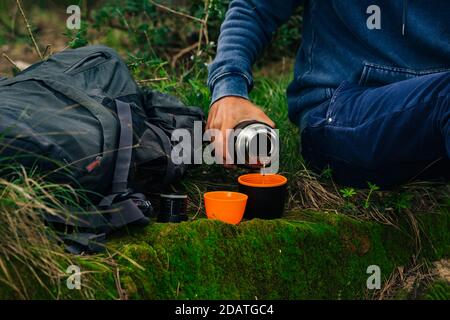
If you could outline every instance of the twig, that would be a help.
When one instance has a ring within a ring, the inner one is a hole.
[[[128,300],[128,297],[126,292],[122,287],[120,279],[120,271],[117,263],[114,259],[113,255],[111,254],[109,250],[107,250],[107,252],[109,256],[109,261],[108,261],[110,266],[115,269],[113,275],[116,287],[116,289],[119,295],[119,300]]]
[[[176,297],[178,297],[180,292],[180,282],[178,282],[176,293]]]
[[[21,5],[20,0],[16,0],[17,5],[25,22],[28,32],[35,48],[35,49],[41,60],[43,60],[43,56],[36,41],[32,32],[31,27]]]
[[[204,9],[205,13],[205,18],[201,19],[179,11],[177,11],[171,8],[158,3],[152,0],[147,0],[152,4],[159,8],[179,16],[181,16],[197,22],[201,24],[199,32],[199,37],[198,41],[194,44],[183,49],[176,54],[172,59],[171,66],[174,67],[179,59],[186,54],[192,50],[197,49],[197,55],[199,55],[201,51],[201,47],[204,39],[208,44],[209,42],[208,28],[208,24],[210,13],[210,0],[205,0],[205,5]]]
[[[201,46],[203,41],[204,28],[204,24],[202,24],[199,31],[199,38],[197,44],[197,55],[199,55],[201,50]]]
[[[172,67],[175,67],[176,64],[179,59],[186,54],[190,52],[198,47],[198,42],[195,43],[183,49],[176,54],[173,58],[171,64]]]
[[[200,54],[201,49],[201,45],[203,41],[203,35],[205,38],[206,43],[209,43],[208,26],[209,16],[210,12],[209,7],[209,0],[205,0],[205,5],[204,9],[205,13],[205,17],[201,26],[199,34],[198,46],[197,50],[197,54]]]
[[[204,24],[204,20],[198,18],[182,12],[178,11],[175,10],[169,7],[159,4],[152,0],[148,0],[149,2],[159,8],[167,11],[180,16],[196,21],[202,24]]]
[[[52,45],[50,44],[48,44],[45,49],[43,55],[44,58],[46,58],[52,54],[51,49]]]
[[[16,63],[5,53],[2,54],[2,55],[13,67],[19,71],[22,71],[22,69],[18,67]]]
[[[140,84],[142,84],[156,82],[169,80],[168,77],[161,77],[163,78],[158,78],[148,79],[138,80],[137,82]]]
[[[119,9],[114,10],[117,12],[122,19],[126,29],[129,31],[127,32],[133,32],[136,30],[133,30],[133,29],[129,24],[126,18],[123,14]]]

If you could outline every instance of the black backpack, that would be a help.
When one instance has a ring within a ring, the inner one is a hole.
[[[87,251],[97,251],[106,234],[132,224],[147,225],[152,211],[152,205],[142,193],[152,190],[159,190],[169,185],[181,177],[187,169],[185,165],[175,165],[171,160],[172,143],[170,138],[173,130],[181,128],[194,131],[194,121],[204,121],[204,115],[199,108],[187,107],[173,97],[156,92],[141,90],[133,79],[126,65],[114,50],[101,46],[92,46],[73,50],[67,50],[54,55],[47,60],[36,64],[11,79],[0,79],[0,159],[7,161],[13,160],[28,168],[37,168],[58,183],[68,183],[90,191],[91,200],[99,205],[90,213],[78,213],[72,210],[67,217],[44,215],[45,220],[55,227],[64,228],[64,239],[68,249],[74,252]]]

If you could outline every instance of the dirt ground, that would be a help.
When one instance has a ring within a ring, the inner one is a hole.
[[[0,74],[6,76],[11,76],[13,73],[13,66],[2,54],[6,54],[19,68],[24,69],[28,66],[39,61],[39,57],[26,30],[22,16],[17,12],[13,12],[14,18],[14,31],[7,34],[6,43],[0,47]],[[31,12],[28,16],[30,24],[34,30],[33,34],[42,52],[46,49],[47,45],[51,45],[50,50],[56,52],[63,50],[66,45],[67,39],[64,34],[66,30],[65,27],[67,16],[64,11],[59,12],[52,10],[45,15],[40,14],[36,15]]]

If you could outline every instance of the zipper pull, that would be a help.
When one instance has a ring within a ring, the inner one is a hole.
[[[86,166],[86,169],[88,172],[89,173],[93,172],[95,169],[101,165],[101,160],[102,162],[103,157],[99,156],[97,156],[95,160],[93,162]]]

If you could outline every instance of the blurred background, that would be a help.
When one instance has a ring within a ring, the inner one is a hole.
[[[156,90],[175,95],[188,105],[201,106],[207,113],[210,102],[210,92],[206,85],[207,73],[207,65],[214,58],[221,24],[224,19],[231,0],[62,0],[0,0],[0,76],[10,77],[34,63],[40,61],[37,46],[45,60],[49,55],[67,48],[75,48],[92,44],[101,44],[109,46],[118,51],[125,60],[138,83]],[[273,41],[258,62],[255,71],[256,86],[252,94],[252,100],[270,114],[279,127],[286,151],[282,159],[284,170],[290,172],[296,172],[304,166],[300,163],[297,128],[290,123],[287,117],[287,107],[285,91],[292,77],[293,62],[301,41],[302,7],[276,34]],[[66,23],[69,16],[66,9],[71,5],[78,5],[81,9],[81,28],[77,30],[69,30]]]
[[[116,48],[126,55],[131,66],[158,66],[162,63],[168,63],[170,68],[188,68],[197,63],[209,62],[214,55],[221,22],[225,16],[230,0],[89,0],[65,0],[61,1],[51,0],[21,0],[20,2],[34,35],[42,50],[51,45],[51,51],[59,51],[68,46],[75,48],[83,45],[100,43]],[[16,0],[0,0],[0,52],[6,54],[20,65],[35,62],[38,57],[31,44],[25,22],[18,7]],[[293,19],[277,33],[274,41],[260,63],[265,65],[277,62],[293,58],[300,42],[301,10]],[[66,21],[69,16],[66,12],[67,7],[74,4],[80,6],[82,11],[82,28],[77,31],[66,30]],[[3,58],[0,64],[0,74],[12,75],[11,67]]]

